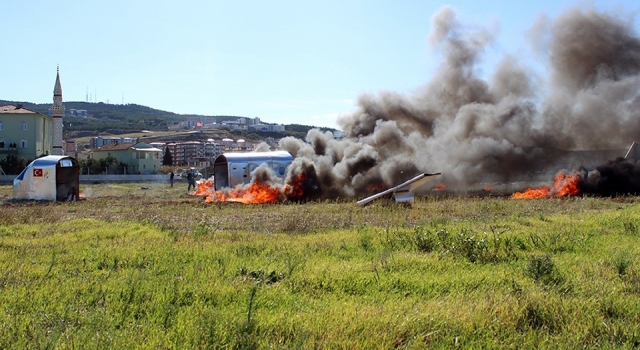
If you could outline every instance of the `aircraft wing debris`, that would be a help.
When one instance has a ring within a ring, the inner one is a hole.
[[[394,195],[396,202],[405,202],[414,200],[414,191],[434,178],[440,175],[440,173],[431,174],[423,173],[401,184],[361,200],[356,203],[359,205],[364,205],[374,200],[391,193]]]

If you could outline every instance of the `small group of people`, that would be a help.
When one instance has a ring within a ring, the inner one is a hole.
[[[17,144],[15,143],[10,143],[8,146],[9,149],[15,148],[13,149],[17,148]],[[0,148],[5,148],[5,144],[6,145],[4,141],[0,141]]]
[[[196,188],[196,174],[194,170],[195,169],[190,169],[189,171],[188,169],[186,176],[188,184],[188,191],[192,191],[191,190],[193,186],[194,191]],[[170,179],[170,186],[173,187],[174,182],[174,178],[175,174],[172,170],[169,175]]]

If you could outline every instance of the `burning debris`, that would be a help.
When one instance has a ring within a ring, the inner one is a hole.
[[[432,191],[444,191],[448,188],[447,187],[444,183],[440,183],[433,187]]]
[[[636,161],[620,157],[599,166],[594,170],[589,172],[584,169],[580,172],[582,180],[579,185],[581,192],[592,195],[607,196],[613,196],[621,194],[640,194],[640,164]]]
[[[523,192],[517,192],[512,195],[511,198],[516,199],[523,199],[544,198],[573,196],[578,195],[580,192],[578,185],[581,179],[579,174],[571,174],[559,173],[554,179],[552,186],[547,186],[534,189],[530,188]]]
[[[369,197],[363,199],[357,202],[358,205],[365,205],[376,199],[380,198],[391,193],[395,198],[396,202],[405,202],[412,203],[414,199],[414,193],[417,189],[433,179],[435,177],[440,175],[440,172],[435,174],[421,174],[403,183]]]
[[[247,204],[272,204],[290,200],[296,201],[301,199],[304,194],[303,187],[306,179],[304,175],[294,176],[290,181],[285,184],[281,184],[275,179],[271,170],[263,164],[254,171],[251,182],[238,185],[232,188],[223,188],[219,190],[215,190],[214,179],[200,180],[197,184],[197,188],[191,195],[205,197],[205,202],[209,203],[222,202],[237,202]]]
[[[517,199],[530,198],[545,198],[583,195],[614,196],[622,194],[640,194],[640,162],[630,158],[619,157],[614,160],[609,161],[604,164],[597,166],[594,170],[590,171],[582,167],[576,172],[570,174],[560,173],[554,178],[553,185],[548,187],[542,187],[535,189],[529,189],[523,192],[514,193],[511,198]],[[635,142],[630,149],[630,153],[635,146]]]
[[[256,176],[250,185],[206,196],[214,201],[229,198],[244,201],[264,197],[254,192],[273,191],[268,201],[288,199],[287,188],[297,188],[296,197],[301,200],[372,195],[371,187],[383,183],[387,188],[410,179],[410,175],[440,171],[447,177],[443,181],[453,189],[486,183],[520,181],[542,167],[551,174],[575,165],[560,158],[561,150],[592,150],[621,148],[640,133],[640,41],[630,21],[590,9],[577,9],[566,12],[555,20],[541,20],[530,33],[535,48],[548,59],[548,77],[541,77],[510,55],[499,63],[491,79],[483,80],[478,72],[484,51],[491,46],[497,33],[484,29],[470,29],[457,21],[455,12],[449,7],[444,7],[432,16],[429,43],[443,55],[443,60],[433,79],[410,96],[389,92],[360,96],[356,111],[342,116],[338,122],[347,137],[336,140],[331,133],[311,129],[304,140],[289,137],[282,139],[279,146],[293,156],[281,186]],[[637,164],[628,160],[616,161],[597,167],[594,171],[561,172],[549,188],[527,191],[513,196],[559,196],[583,193],[602,194],[635,192],[639,188]]]

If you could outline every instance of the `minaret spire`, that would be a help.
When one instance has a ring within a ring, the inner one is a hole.
[[[62,144],[63,126],[63,122],[62,118],[64,114],[65,108],[62,104],[62,91],[59,74],[59,66],[58,64],[56,79],[53,94],[53,106],[51,107],[51,111],[53,119],[53,146],[52,153],[55,155],[64,155]]]
[[[56,80],[54,88],[54,104],[56,101],[55,97],[58,96],[60,97],[60,104],[62,101],[62,91],[59,74],[59,64],[57,67],[57,73]]]

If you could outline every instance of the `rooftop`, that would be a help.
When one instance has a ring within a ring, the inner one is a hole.
[[[130,148],[134,146],[134,144],[132,143],[122,143],[120,144],[111,144],[105,145],[99,148],[94,150],[95,151],[100,151],[119,150],[125,150]]]
[[[0,114],[37,114],[39,113],[24,108],[20,105],[15,106],[13,105],[6,105],[0,107]]]

